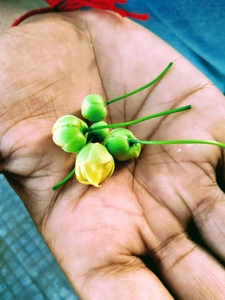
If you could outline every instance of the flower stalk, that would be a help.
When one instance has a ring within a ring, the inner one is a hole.
[[[128,97],[145,89],[152,85],[156,82],[170,69],[173,64],[174,63],[170,62],[167,67],[163,70],[164,71],[153,80],[149,83],[129,93],[119,97],[112,100],[107,101],[105,102],[105,106],[107,106],[107,105],[122,99]]]
[[[137,123],[141,122],[158,117],[175,113],[191,109],[192,108],[191,104],[186,106],[175,109],[169,110],[151,115],[135,120],[127,122],[122,123],[112,124],[100,126],[91,127],[87,128],[82,128],[83,135],[84,134],[85,134],[92,131],[97,130],[108,128],[116,128],[129,126]]]
[[[60,182],[58,183],[52,187],[52,190],[55,190],[59,187],[65,183],[71,178],[72,178],[72,177],[75,173],[75,168],[74,168],[69,175]]]
[[[204,140],[176,140],[158,141],[146,141],[134,139],[131,139],[129,140],[131,144],[140,143],[138,144],[156,145],[160,145],[177,144],[205,144],[218,146],[224,148],[225,148],[225,144],[224,144],[220,142]]]

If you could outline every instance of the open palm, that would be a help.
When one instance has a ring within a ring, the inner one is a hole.
[[[1,170],[19,195],[59,264],[81,299],[172,299],[172,293],[179,299],[225,299],[225,273],[222,265],[225,258],[225,212],[223,186],[223,151],[216,146],[204,145],[182,145],[144,146],[139,159],[123,163],[117,163],[114,175],[99,188],[81,185],[75,178],[55,191],[50,190],[52,186],[63,179],[74,167],[75,156],[64,152],[52,142],[51,129],[56,119],[67,114],[73,114],[79,117],[82,100],[89,93],[99,93],[109,100],[127,93],[151,81],[172,61],[174,65],[164,77],[152,87],[128,98],[107,106],[108,112],[107,119],[108,123],[124,122],[158,112],[191,104],[192,110],[147,121],[129,127],[138,139],[150,140],[202,139],[225,141],[225,108],[224,97],[201,73],[169,46],[148,31],[134,23],[110,13],[89,11],[59,14],[48,14],[35,17],[2,35],[0,40],[1,122],[0,164]],[[193,221],[204,242],[200,246],[187,235],[189,224]],[[144,263],[145,258],[156,265],[158,278]]]

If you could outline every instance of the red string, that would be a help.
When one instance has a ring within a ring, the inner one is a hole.
[[[76,1],[72,0],[45,0],[50,6],[51,7],[37,9],[26,13],[23,15],[17,20],[15,20],[11,27],[16,26],[22,22],[24,20],[32,16],[40,13],[44,13],[52,11],[68,11],[75,10],[79,9],[83,7],[89,7],[101,10],[110,10],[115,12],[119,14],[124,17],[128,17],[136,19],[145,21],[149,18],[149,14],[139,14],[126,11],[115,6],[115,3],[124,4],[126,4],[127,0],[80,0]]]
[[[12,25],[12,27],[16,26],[26,19],[32,16],[40,13],[44,13],[52,11],[53,10],[49,7],[45,8],[43,8],[30,11],[21,16],[18,20],[17,18]]]

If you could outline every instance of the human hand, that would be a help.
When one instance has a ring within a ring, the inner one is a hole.
[[[68,114],[80,115],[80,109],[83,98],[90,93],[100,94],[109,100],[133,90],[149,82],[161,72],[170,61],[174,62],[173,67],[158,83],[134,96],[107,106],[109,123],[123,122],[176,107],[192,104],[193,110],[147,121],[130,127],[137,139],[154,140],[191,139],[209,139],[224,142],[225,107],[223,95],[197,70],[173,49],[149,32],[131,21],[118,17],[114,14],[89,11],[42,15],[32,18],[0,37],[1,123],[0,168],[21,198],[57,261],[81,299],[172,299],[171,293],[179,299],[225,299],[225,273],[222,265],[225,257],[224,218],[224,194],[217,184],[218,179],[223,185],[223,149],[208,145],[182,145],[144,146],[138,160],[118,164],[114,175],[99,188],[81,185],[75,178],[55,191],[50,188],[66,176],[74,167],[74,154],[65,153],[52,142],[51,127],[60,116]],[[187,231],[192,219],[205,242],[201,247],[188,236]],[[146,267],[141,258],[147,259],[156,263],[159,277]]]

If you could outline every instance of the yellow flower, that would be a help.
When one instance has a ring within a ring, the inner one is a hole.
[[[107,179],[113,174],[115,166],[113,157],[103,145],[98,143],[89,143],[81,149],[76,158],[75,171],[76,177],[78,181],[84,184],[89,185],[93,185],[100,188],[100,184]]]

